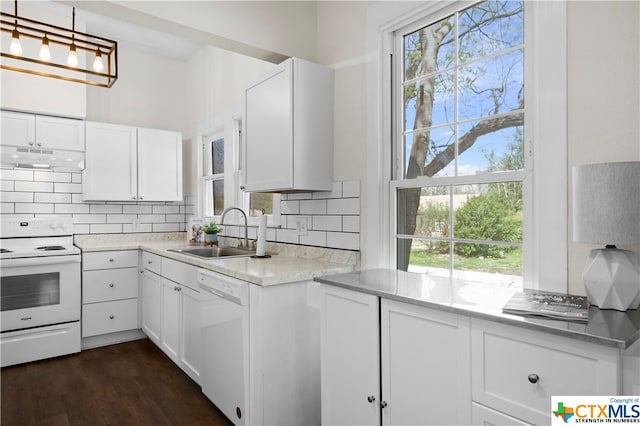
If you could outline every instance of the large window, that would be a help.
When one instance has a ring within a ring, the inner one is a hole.
[[[395,202],[391,214],[396,223],[396,259],[398,269],[479,280],[487,279],[494,283],[521,286],[523,267],[523,214],[532,196],[524,183],[530,168],[525,135],[528,112],[525,107],[525,5],[523,1],[484,1],[412,24],[394,33],[393,77],[395,97],[393,174],[391,184]]]

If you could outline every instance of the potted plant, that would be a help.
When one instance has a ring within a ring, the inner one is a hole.
[[[218,227],[216,223],[213,221],[208,224],[202,225],[201,229],[204,234],[204,241],[212,243],[217,241],[217,234],[222,231],[222,228]]]

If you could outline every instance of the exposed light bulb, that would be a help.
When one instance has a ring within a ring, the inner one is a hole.
[[[97,49],[94,61],[93,66],[94,71],[98,72],[102,72],[104,70],[104,66],[101,53],[99,49]]]
[[[10,46],[10,53],[13,55],[17,56],[21,56],[22,54],[22,49],[19,37],[20,37],[20,35],[17,29],[17,28],[12,31],[12,40]]]
[[[42,40],[42,45],[39,54],[40,59],[44,61],[50,61],[51,59],[51,55],[49,45],[49,40],[46,35],[45,35]]]
[[[72,43],[70,47],[69,53],[67,61],[67,65],[74,67],[74,68],[78,66],[78,59],[76,51],[76,47],[74,43]]]

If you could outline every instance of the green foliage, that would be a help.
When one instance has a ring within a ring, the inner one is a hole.
[[[206,234],[216,234],[222,231],[222,228],[218,227],[214,220],[208,224],[201,226],[201,230]]]
[[[459,238],[481,240],[513,242],[522,242],[522,216],[520,211],[512,209],[506,201],[503,193],[496,191],[490,192],[471,198],[460,208],[455,213],[455,236]],[[470,243],[468,244],[456,244],[455,253],[464,256],[479,256],[502,257],[506,251],[513,250],[513,247]]]

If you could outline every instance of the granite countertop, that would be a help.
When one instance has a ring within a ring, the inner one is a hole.
[[[518,290],[491,286],[484,284],[388,269],[373,269],[325,276],[315,277],[316,281],[399,301],[522,327],[624,349],[629,347],[640,338],[640,309],[621,312],[613,310],[601,310],[593,306],[589,309],[589,322],[585,323],[520,316],[502,313],[502,307]]]
[[[180,248],[189,246],[185,233],[155,233],[151,234],[122,234],[76,235],[73,243],[81,249],[83,253],[116,250],[143,250],[165,257],[237,278],[257,285],[266,286],[301,281],[308,281],[317,276],[355,271],[359,263],[359,252],[344,250],[273,243],[266,243],[266,251],[272,255],[270,258],[259,259],[248,257],[220,258],[212,259],[199,257],[168,251],[170,249]]]

